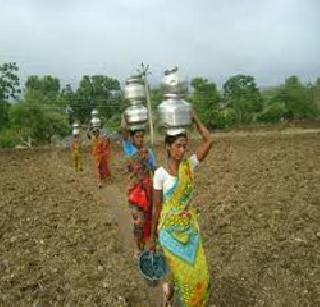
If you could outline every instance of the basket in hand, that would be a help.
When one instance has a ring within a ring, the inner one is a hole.
[[[167,272],[167,268],[165,258],[163,254],[159,252],[157,252],[146,250],[140,255],[139,262],[139,270],[142,275],[149,285],[154,287],[154,286],[158,285],[159,281],[166,276]]]

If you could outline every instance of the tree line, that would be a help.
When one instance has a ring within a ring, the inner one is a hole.
[[[78,88],[74,89],[69,83],[62,87],[59,79],[53,76],[29,76],[25,82],[22,91],[18,73],[19,69],[16,63],[2,63],[0,67],[0,147],[12,147],[31,138],[36,144],[50,143],[53,136],[65,137],[70,134],[72,123],[77,120],[84,125],[88,125],[93,107],[97,109],[106,127],[110,130],[118,129],[122,112],[127,104],[122,95],[119,80],[105,75],[82,76]],[[286,79],[283,84],[261,91],[257,86],[253,76],[245,75],[233,75],[225,82],[222,89],[218,90],[217,85],[205,78],[201,77],[193,78],[191,82],[192,92],[186,99],[193,104],[202,121],[212,129],[223,129],[238,125],[257,123],[277,123],[282,120],[309,119],[320,117],[320,77],[313,83],[304,84],[297,76],[291,76]],[[152,88],[150,96],[154,113],[157,106],[162,100],[162,94],[160,88]]]

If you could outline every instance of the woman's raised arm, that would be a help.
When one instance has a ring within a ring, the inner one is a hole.
[[[197,157],[199,161],[202,161],[207,155],[212,146],[213,142],[213,139],[210,133],[207,128],[203,125],[197,115],[193,112],[192,118],[195,125],[199,134],[201,135],[202,139],[202,140],[201,144],[197,147],[196,152]]]
[[[128,128],[126,115],[124,113],[121,117],[121,130],[124,140],[128,140],[130,135],[130,132]]]

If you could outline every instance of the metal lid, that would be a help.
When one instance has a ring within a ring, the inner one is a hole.
[[[186,130],[182,128],[168,128],[166,132],[167,135],[172,136],[183,134],[186,134]]]
[[[174,99],[179,100],[184,97],[184,95],[176,93],[166,93],[163,95],[165,99]]]
[[[126,85],[133,84],[144,84],[144,79],[143,81],[142,75],[134,75],[132,76],[131,76],[125,81]]]
[[[137,125],[129,125],[129,129],[132,131],[137,130],[145,130],[145,126],[144,124],[141,124]]]
[[[168,75],[174,73],[178,71],[178,67],[176,66],[173,67],[164,71],[164,75]]]

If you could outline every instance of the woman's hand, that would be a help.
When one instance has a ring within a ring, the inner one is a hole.
[[[155,253],[156,249],[156,242],[152,239],[151,238],[148,242],[148,248],[150,251],[154,251]]]
[[[201,122],[195,111],[193,109],[192,114],[192,120],[196,127],[200,135],[203,136],[203,127],[207,132],[207,129]]]
[[[151,235],[151,237],[148,242],[148,247],[150,251],[156,251],[158,239],[158,235],[159,234],[155,233]]]
[[[197,115],[193,109],[192,112],[192,120],[195,124],[199,122],[199,119]]]
[[[207,128],[203,125],[198,117],[194,111],[192,113],[192,119],[196,127],[198,132],[201,136],[202,138],[202,143],[197,147],[196,152],[197,157],[199,161],[202,161],[207,155],[212,146],[213,140],[211,135]]]
[[[121,127],[123,138],[126,140],[128,140],[130,136],[130,133],[128,125],[128,118],[126,114],[123,114],[121,118]]]

